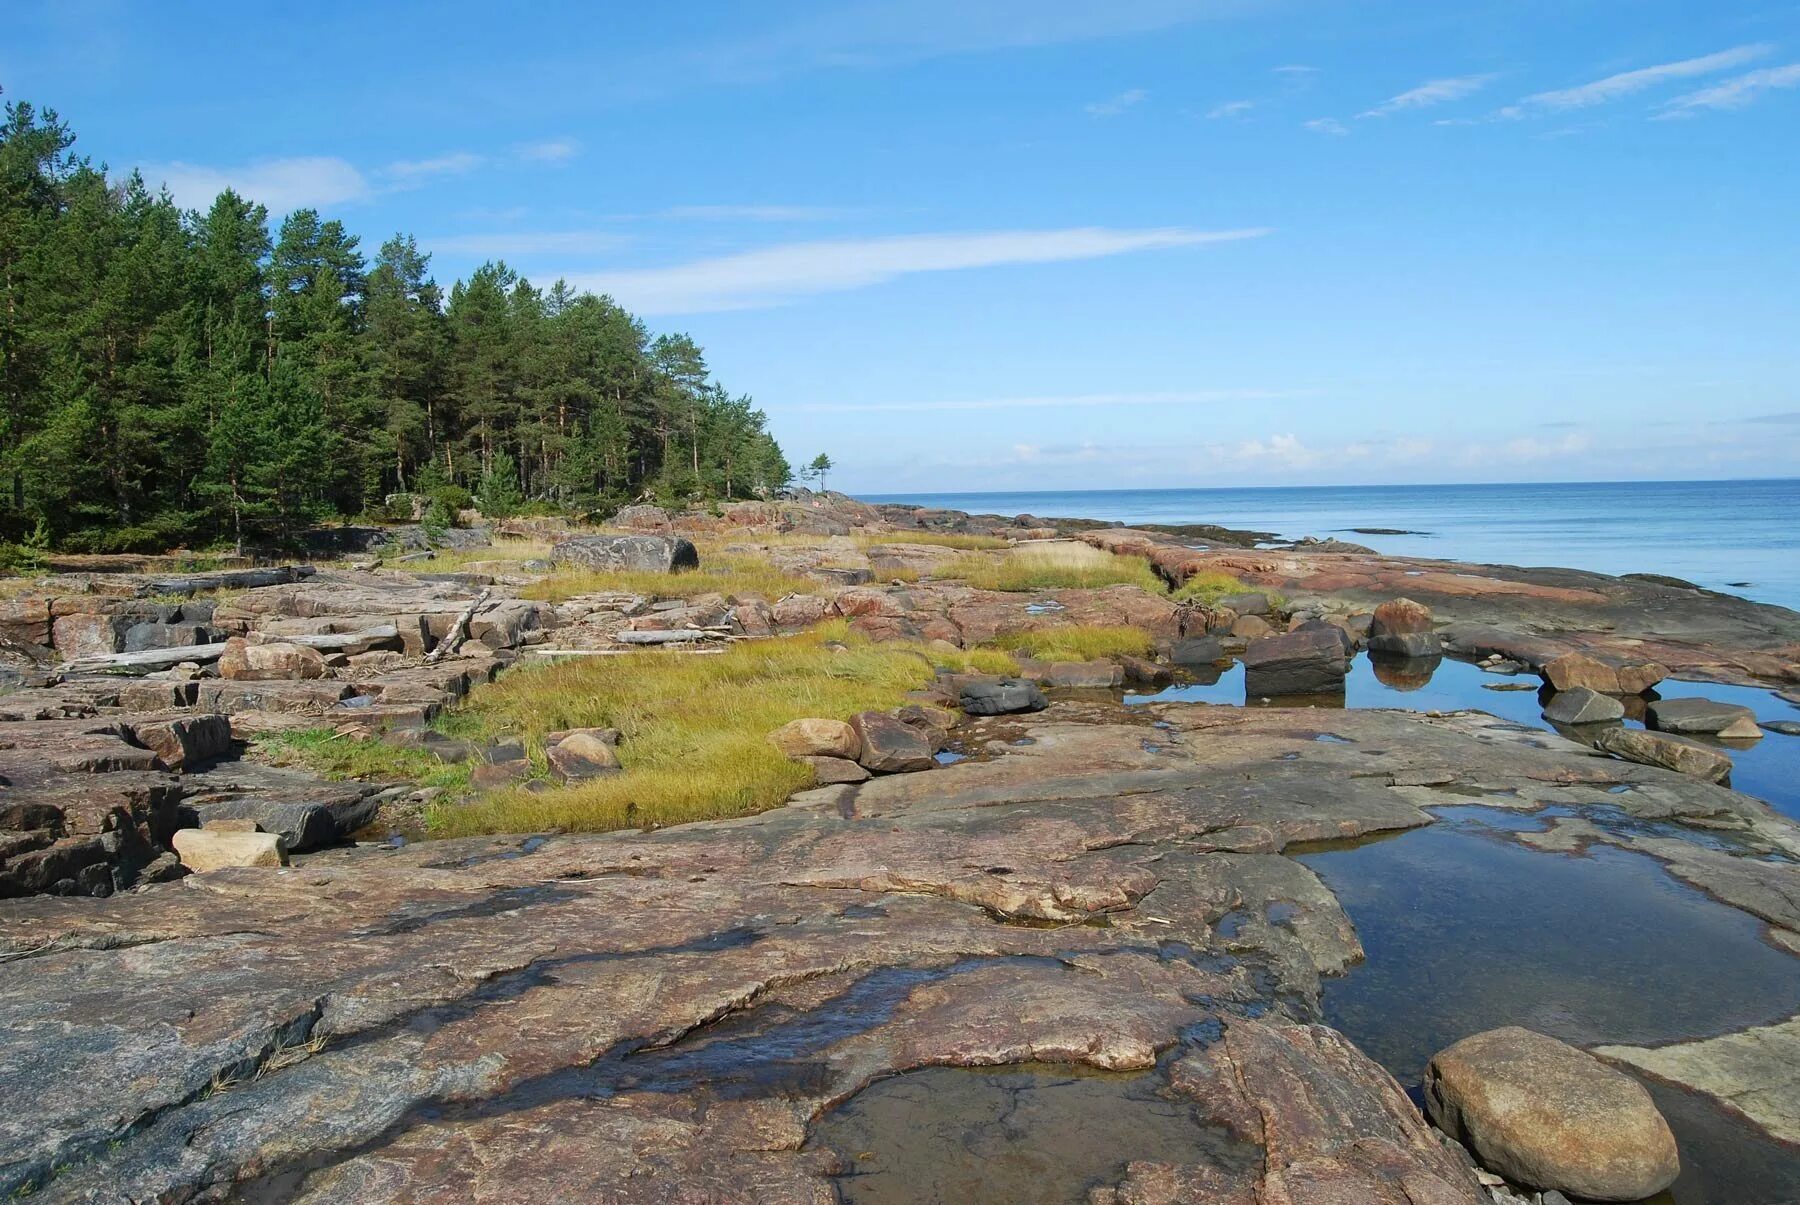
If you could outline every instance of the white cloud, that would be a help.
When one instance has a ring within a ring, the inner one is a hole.
[[[416,186],[433,177],[466,174],[481,166],[485,161],[483,157],[472,152],[458,151],[427,159],[395,161],[382,169],[382,175],[401,186]]]
[[[578,141],[567,137],[513,144],[512,151],[518,158],[530,161],[558,164],[567,162],[579,154],[581,147]]]
[[[1276,400],[1303,396],[1295,391],[1247,389],[1212,389],[1208,390],[1166,391],[1027,396],[945,401],[910,401],[887,403],[812,403],[787,406],[776,403],[766,408],[773,410],[825,413],[923,412],[1069,408],[1084,409],[1115,407],[1181,407],[1223,403]]]
[[[1346,135],[1350,132],[1342,122],[1334,118],[1321,118],[1307,121],[1303,123],[1304,128],[1317,133],[1333,135]]]
[[[363,200],[370,195],[370,185],[358,169],[342,158],[320,156],[268,159],[241,165],[216,167],[180,162],[141,165],[139,169],[150,186],[165,185],[182,207],[205,209],[225,188],[267,206],[272,214],[281,215],[300,208],[320,208]]]
[[[1520,117],[1531,111],[1563,111],[1603,104],[1673,80],[1700,76],[1728,69],[1767,55],[1775,48],[1765,43],[1744,45],[1704,56],[1662,64],[1617,74],[1576,87],[1533,94],[1499,112],[1503,117]]]
[[[1744,74],[1717,85],[1678,96],[1665,103],[1657,119],[1666,119],[1693,116],[1699,109],[1730,110],[1748,106],[1762,91],[1800,86],[1800,62],[1781,67],[1762,69]]]
[[[1060,230],[908,235],[794,243],[672,266],[595,274],[571,282],[613,296],[636,312],[648,314],[689,313],[762,307],[804,296],[864,288],[914,273],[1086,259],[1146,250],[1193,246],[1258,237],[1268,232],[1262,229],[1207,231],[1178,228],[1138,229],[1077,228]]]
[[[599,231],[507,231],[432,237],[421,241],[433,251],[483,258],[545,254],[585,255],[614,251],[630,242],[629,237],[618,233]]]
[[[1436,79],[1396,95],[1357,116],[1363,118],[1382,117],[1405,110],[1428,107],[1464,98],[1474,93],[1496,78],[1496,74],[1489,73],[1466,76]]]
[[[1321,68],[1305,65],[1294,64],[1278,66],[1271,69],[1273,73],[1291,76],[1302,76],[1320,73]]]
[[[842,207],[793,205],[741,205],[717,204],[713,205],[692,205],[672,207],[655,216],[678,220],[780,222],[796,222],[840,219],[851,216],[858,211]]]
[[[1106,100],[1085,105],[1085,110],[1089,115],[1097,117],[1111,117],[1118,116],[1147,99],[1148,93],[1142,89],[1130,89]]]
[[[1232,118],[1240,115],[1254,108],[1255,102],[1247,99],[1226,102],[1216,105],[1206,113],[1206,118],[1213,119]]]
[[[1505,444],[1501,451],[1505,457],[1517,461],[1538,461],[1579,454],[1590,449],[1593,443],[1591,437],[1582,433],[1570,433],[1558,439],[1550,440],[1527,436],[1514,439]]]

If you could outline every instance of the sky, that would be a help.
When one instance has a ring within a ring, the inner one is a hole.
[[[1760,477],[1800,475],[1800,4],[1675,0],[1470,0],[1453,4],[1375,0],[765,0],[758,3],[314,3],[286,6],[9,0],[0,40],[4,96],[58,109],[94,161],[165,184],[182,204],[202,207],[226,185],[282,211],[312,205],[360,234],[369,253],[397,230],[417,235],[443,284],[488,260],[611,295],[657,330],[693,334],[726,387],[755,397],[794,462],[830,454],[833,488],[869,492]]]

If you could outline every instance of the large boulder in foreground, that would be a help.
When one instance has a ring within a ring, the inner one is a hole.
[[[882,774],[913,772],[933,768],[936,764],[931,743],[916,729],[890,714],[870,711],[856,714],[849,722],[859,740],[858,763],[873,773]]]
[[[1343,692],[1348,662],[1341,638],[1333,632],[1300,630],[1292,633],[1252,641],[1241,658],[1246,670],[1245,683],[1246,696],[1251,698],[1336,693]]]
[[[1433,630],[1433,615],[1429,607],[1407,598],[1396,598],[1380,604],[1374,611],[1370,624],[1368,646],[1372,652],[1411,658],[1439,656],[1443,650],[1442,638]]]
[[[699,568],[698,552],[692,542],[682,537],[662,535],[593,535],[573,538],[556,543],[551,549],[550,558],[554,564],[600,571],[674,572]]]
[[[1634,1201],[1654,1195],[1675,1181],[1680,1165],[1674,1136],[1646,1090],[1636,1080],[1563,1041],[1519,1027],[1506,1027],[1473,1035],[1436,1054],[1427,1067],[1423,1086],[1427,1113],[1440,1128],[1466,1145],[1486,1167],[1516,1183],[1599,1201]]]
[[[307,646],[281,641],[250,643],[239,637],[233,637],[227,643],[217,663],[221,678],[238,681],[314,680],[325,676],[325,663],[322,653]]]
[[[1669,670],[1658,662],[1610,663],[1580,652],[1569,652],[1553,658],[1543,664],[1540,673],[1556,691],[1562,692],[1584,687],[1603,694],[1618,695],[1641,694],[1667,677]]]
[[[825,757],[854,761],[861,751],[860,739],[851,725],[839,720],[824,718],[801,718],[789,722],[771,733],[768,739],[782,752],[791,758]]]
[[[1713,783],[1728,784],[1733,766],[1732,758],[1719,750],[1677,737],[1633,728],[1617,728],[1601,732],[1594,740],[1595,747],[1628,761],[1665,768]]]
[[[1001,679],[994,681],[969,681],[962,684],[959,693],[959,703],[964,712],[970,715],[986,716],[1043,711],[1049,704],[1035,682],[1018,679]]]

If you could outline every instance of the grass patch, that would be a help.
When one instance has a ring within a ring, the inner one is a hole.
[[[857,543],[863,547],[886,545],[918,545],[940,547],[964,551],[986,551],[1010,548],[1010,542],[998,537],[970,534],[895,531],[887,533],[855,536]]]
[[[1003,635],[991,642],[996,648],[1010,652],[1021,652],[1035,659],[1051,661],[1088,661],[1120,656],[1146,656],[1154,650],[1154,640],[1148,632],[1132,626],[1065,625]]]
[[[761,557],[739,553],[703,557],[700,569],[675,573],[621,571],[561,570],[529,585],[520,592],[522,598],[558,603],[582,595],[613,592],[631,593],[656,598],[691,598],[711,593],[735,596],[758,595],[771,601],[792,593],[810,593],[819,590],[819,583],[780,570]]]
[[[1098,588],[1116,585],[1134,585],[1152,594],[1164,594],[1164,585],[1144,559],[1117,555],[1081,543],[1059,542],[1018,547],[1000,555],[973,553],[957,558],[936,572],[939,577],[959,579],[978,589],[1023,592],[1069,588]]]
[[[1202,570],[1187,579],[1174,593],[1173,598],[1179,602],[1195,602],[1207,606],[1215,606],[1225,596],[1246,591],[1251,588],[1234,576],[1219,570]]]
[[[430,829],[437,837],[553,829],[592,831],[665,825],[754,813],[776,806],[811,781],[811,769],[784,756],[767,743],[767,734],[790,720],[812,716],[844,718],[862,710],[891,708],[932,679],[932,655],[901,644],[863,642],[839,622],[792,637],[738,644],[715,656],[656,652],[618,658],[579,658],[513,670],[492,685],[478,687],[446,727],[458,733],[522,737],[535,753],[551,730],[589,726],[616,727],[623,734],[619,750],[623,774],[549,792],[504,791],[464,804],[436,804],[427,815]]]
[[[261,756],[274,765],[299,767],[327,778],[388,782],[410,782],[422,787],[437,787],[452,791],[468,790],[471,766],[447,763],[428,751],[395,746],[377,739],[338,735],[330,729],[320,728],[267,734],[257,737],[254,745]]]
[[[1248,584],[1229,574],[1216,570],[1203,570],[1189,578],[1172,596],[1178,602],[1195,602],[1208,607],[1217,607],[1226,596],[1239,593],[1259,593],[1264,595],[1273,611],[1286,610],[1287,600],[1280,592]]]

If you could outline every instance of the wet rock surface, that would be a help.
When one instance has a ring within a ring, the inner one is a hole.
[[[1782,931],[1800,934],[1793,866],[1740,855],[1792,846],[1792,827],[1750,798],[1483,717],[1156,706],[1120,724],[1116,707],[1062,703],[1035,717],[975,721],[1014,742],[1003,757],[814,791],[760,817],[648,833],[325,850],[284,869],[223,869],[106,900],[34,899],[6,903],[0,975],[0,1184],[55,1200],[202,1196],[270,1200],[562,1199],[666,1200],[672,1184],[696,1199],[826,1201],[856,1156],[815,1140],[834,1110],[893,1073],[923,1068],[1053,1066],[1150,1076],[1194,1128],[1188,1160],[1156,1144],[1105,1162],[1082,1187],[1106,1201],[1261,1200],[1482,1201],[1470,1168],[1436,1140],[1387,1075],[1317,1021],[1320,983],[1363,957],[1357,935],[1331,892],[1285,847],[1422,826],[1459,780],[1511,787],[1530,799],[1602,803],[1645,823],[1700,822],[1736,841],[1739,855],[1705,849],[1674,836],[1550,829],[1547,840],[1667,842],[1659,861]]]

